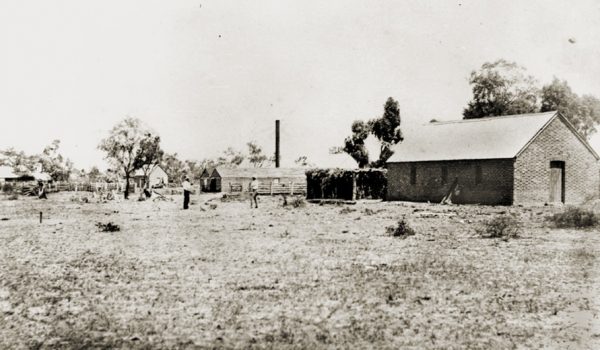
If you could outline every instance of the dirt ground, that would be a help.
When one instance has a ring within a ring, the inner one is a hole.
[[[83,203],[70,200],[83,194],[59,193],[45,201],[28,198],[10,201],[0,196],[0,348],[412,348],[416,349],[515,348],[600,349],[600,233],[592,230],[568,230],[551,228],[544,218],[562,207],[511,207],[447,206],[418,203],[365,201],[345,206],[309,204],[301,208],[283,207],[280,198],[260,197],[260,209],[251,209],[248,201],[223,202],[214,195],[196,195],[189,211],[181,210],[181,198],[175,195],[171,201]],[[520,238],[507,240],[480,238],[475,231],[483,221],[504,213],[515,213],[523,227]],[[405,239],[386,235],[386,228],[404,216],[417,233]],[[95,223],[113,222],[122,228],[117,232],[100,232]]]

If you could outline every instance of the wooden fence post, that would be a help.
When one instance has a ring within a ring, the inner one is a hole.
[[[290,195],[294,195],[294,190],[293,192],[294,186],[294,182],[291,182],[290,191]]]
[[[273,195],[273,179],[270,184],[270,195]]]

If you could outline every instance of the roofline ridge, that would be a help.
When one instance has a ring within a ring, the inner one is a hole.
[[[453,120],[432,122],[423,124],[427,126],[429,125],[431,126],[449,124],[467,123],[474,122],[480,122],[489,120],[500,119],[516,118],[521,117],[528,117],[539,116],[549,114],[555,115],[558,111],[547,111],[545,112],[531,113],[517,114],[497,116],[491,116],[479,118],[465,119]]]

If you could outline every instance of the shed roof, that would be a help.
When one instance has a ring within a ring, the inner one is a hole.
[[[551,121],[560,116],[556,111],[551,112],[503,116],[443,122],[435,122],[427,124],[411,135],[407,135],[404,141],[395,147],[395,153],[387,162],[407,162],[430,161],[488,159],[508,159],[516,157]],[[594,151],[580,135],[576,134],[591,152],[597,157]],[[561,117],[570,129],[575,130],[565,119]]]
[[[166,174],[166,173],[163,168],[159,165],[157,165],[151,169],[148,175],[150,176],[152,174],[156,171],[160,169],[160,170]],[[144,173],[142,169],[137,169],[134,174],[133,176],[144,176]]]
[[[238,178],[249,178],[253,177],[262,178],[282,178],[305,177],[305,173],[306,169],[300,168],[230,168],[218,167],[213,170],[211,176],[215,177],[219,176],[223,178],[231,177]]]

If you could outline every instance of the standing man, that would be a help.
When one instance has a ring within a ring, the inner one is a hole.
[[[259,183],[256,177],[252,177],[252,180],[249,187],[251,196],[251,209],[252,207],[253,202],[255,206],[257,208],[258,208],[257,199],[258,195]]]
[[[189,208],[190,194],[192,189],[189,180],[188,176],[184,176],[184,181],[182,182],[184,198],[183,207],[184,210],[187,210]]]

